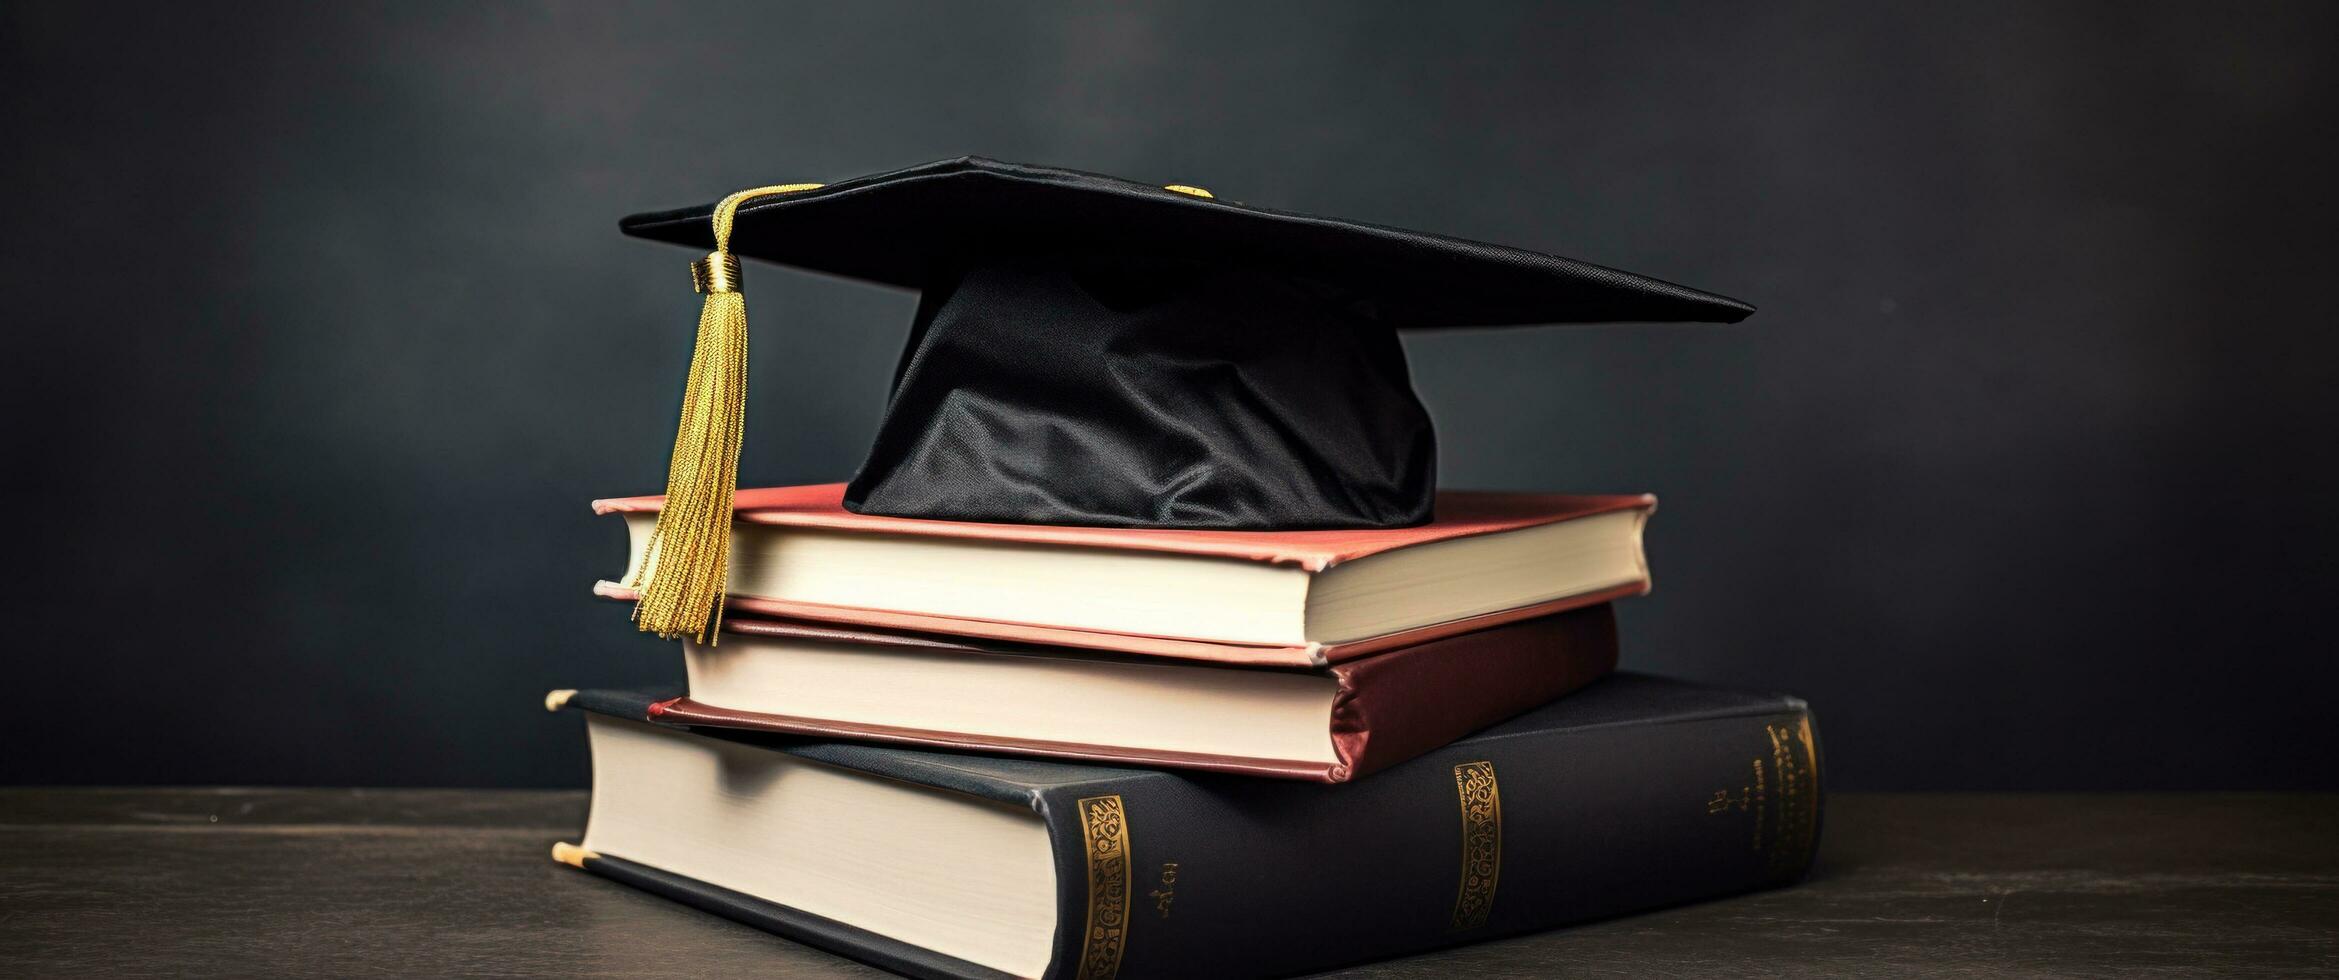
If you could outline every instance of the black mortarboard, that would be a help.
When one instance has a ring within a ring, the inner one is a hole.
[[[962,158],[826,185],[784,185],[738,193],[714,205],[626,217],[626,234],[716,250],[692,269],[707,298],[660,525],[658,570],[636,615],[658,633],[698,633],[719,610],[745,382],[745,325],[736,256],[922,291],[923,297],[876,442],[845,495],[856,512],[915,518],[1127,527],[1268,530],[1407,526],[1431,519],[1436,449],[1428,418],[1412,389],[1396,329],[1590,322],[1739,321],[1753,309],[1736,300],[1584,262],[1488,244],[1247,206],[1186,185],[1152,186],[1086,173]]]

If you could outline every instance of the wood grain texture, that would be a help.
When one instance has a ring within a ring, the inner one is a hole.
[[[6,790],[0,797],[0,971],[13,975],[652,976],[879,977],[885,973],[554,865],[547,847],[580,831],[585,797],[563,792],[250,790]],[[1831,802],[1818,873],[1795,888],[1359,967],[1337,975],[1364,978],[1600,976],[2339,976],[2339,795],[1843,795]]]

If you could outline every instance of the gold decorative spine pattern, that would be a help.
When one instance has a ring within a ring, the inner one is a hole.
[[[1455,931],[1485,926],[1492,909],[1501,868],[1501,806],[1495,768],[1491,761],[1474,761],[1455,766],[1453,770],[1458,797],[1462,828],[1461,876],[1450,924]]]
[[[1130,922],[1131,870],[1129,826],[1120,795],[1083,798],[1077,801],[1086,853],[1088,894],[1085,930],[1076,980],[1111,980],[1117,973],[1127,941]]]
[[[1808,867],[1816,835],[1819,811],[1816,755],[1811,720],[1807,714],[1792,724],[1765,724],[1769,744],[1773,787],[1776,801],[1773,838],[1769,853],[1769,869],[1774,878],[1797,878]]]

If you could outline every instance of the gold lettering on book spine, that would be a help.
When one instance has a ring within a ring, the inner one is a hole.
[[[1088,893],[1086,926],[1076,980],[1111,980],[1117,973],[1126,944],[1130,919],[1131,869],[1129,828],[1120,795],[1083,798],[1077,801],[1086,852]]]
[[[1715,816],[1743,815],[1751,826],[1750,846],[1774,880],[1787,881],[1800,877],[1810,864],[1818,828],[1821,793],[1815,742],[1810,718],[1806,715],[1788,722],[1766,722],[1763,726],[1763,753],[1749,760],[1749,774],[1741,787],[1716,790],[1704,802],[1705,813]]]
[[[1474,761],[1455,766],[1453,770],[1458,796],[1462,828],[1461,876],[1450,925],[1453,930],[1475,929],[1487,923],[1499,879],[1501,860],[1501,807],[1495,769],[1490,761]]]

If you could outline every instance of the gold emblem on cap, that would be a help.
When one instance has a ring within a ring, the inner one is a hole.
[[[1165,190],[1206,199],[1214,199],[1214,195],[1209,190],[1197,186],[1178,184],[1173,184],[1164,186]]]

